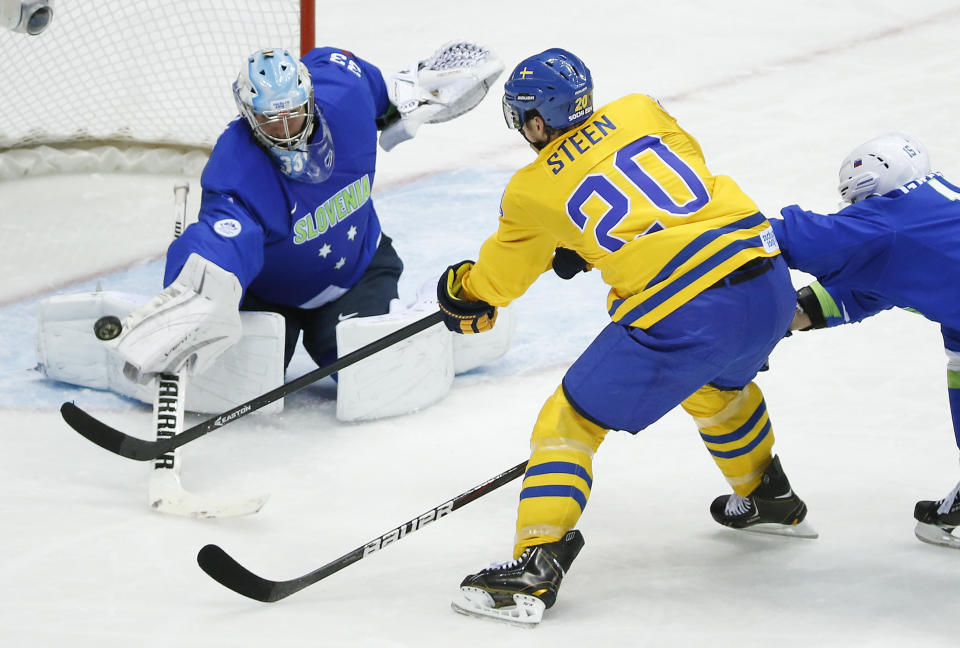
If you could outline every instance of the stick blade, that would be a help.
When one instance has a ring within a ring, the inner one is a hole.
[[[239,517],[255,514],[264,506],[269,498],[268,494],[243,498],[233,498],[199,495],[184,489],[175,470],[163,468],[155,468],[151,474],[148,491],[148,500],[151,508],[161,513],[198,519],[210,519]]]
[[[201,569],[220,584],[246,597],[263,602],[274,602],[285,596],[277,593],[279,583],[265,579],[249,571],[217,545],[207,544],[198,552],[197,561]]]
[[[160,495],[151,492],[149,501],[150,507],[160,513],[197,519],[221,519],[248,516],[259,512],[267,502],[269,498],[268,494],[237,500],[220,499],[207,496],[196,495],[187,491],[183,491],[179,493],[167,493]]]
[[[147,461],[155,459],[165,451],[156,447],[157,443],[130,436],[103,423],[71,402],[64,402],[60,408],[61,415],[65,422],[78,433],[100,447],[121,456],[140,461]]]

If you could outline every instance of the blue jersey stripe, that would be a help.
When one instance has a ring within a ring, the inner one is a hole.
[[[657,275],[646,284],[649,289],[665,280],[681,265],[687,261],[704,247],[722,235],[744,229],[750,229],[763,223],[767,220],[760,211],[749,216],[724,226],[705,232],[689,243],[674,256],[661,270]],[[609,312],[612,316],[627,298],[612,301]]]
[[[592,488],[592,479],[584,467],[571,462],[565,462],[556,461],[552,462],[547,462],[530,467],[526,470],[526,477],[540,475],[558,473],[571,474],[579,477],[584,480],[589,488]]]
[[[618,321],[623,324],[629,325],[653,310],[712,270],[728,260],[741,251],[752,248],[762,248],[763,244],[759,236],[734,241],[712,256],[630,310],[622,317]],[[615,307],[609,311],[612,317],[615,312]]]
[[[735,430],[729,433],[720,435],[711,435],[700,432],[701,436],[704,442],[721,444],[733,442],[741,439],[747,435],[757,424],[762,417],[766,412],[765,401],[761,401],[757,408],[747,421]]]
[[[679,267],[693,256],[722,235],[740,230],[751,229],[764,223],[766,220],[762,213],[758,212],[749,216],[718,228],[709,230],[696,237],[677,253],[647,285],[652,287],[665,280]]]
[[[522,489],[520,496],[521,500],[525,499],[543,497],[565,497],[574,499],[580,507],[581,511],[585,508],[587,497],[581,490],[573,486],[557,485],[548,485],[544,486],[535,486]]]
[[[710,453],[715,457],[728,459],[746,455],[764,440],[771,430],[771,424],[769,419],[763,428],[754,440],[741,448],[729,451],[720,451],[709,449]]]

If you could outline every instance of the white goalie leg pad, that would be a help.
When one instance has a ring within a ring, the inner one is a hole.
[[[117,292],[97,292],[54,296],[41,301],[38,306],[38,325],[35,343],[39,370],[50,379],[95,389],[110,390],[146,403],[153,403],[152,387],[148,384],[140,384],[127,379],[122,372],[123,361],[106,345],[96,338],[93,331],[94,324],[101,316],[110,315],[123,319],[132,311],[146,302],[147,297]]]
[[[238,307],[243,290],[236,276],[193,252],[188,258],[176,279],[156,296],[122,320],[122,331],[118,337],[106,343],[124,358],[135,378],[140,381],[150,374],[164,372],[175,373],[186,367],[194,374],[202,374],[215,359],[238,340],[242,332]]]
[[[440,123],[456,118],[477,106],[503,69],[503,63],[489,50],[478,44],[466,41],[453,41],[443,45],[427,59],[414,63],[387,79],[388,96],[401,114],[401,119],[382,131],[379,143],[384,150],[389,151],[398,143],[413,138],[420,125],[427,123]]]
[[[284,384],[285,321],[281,314],[269,312],[240,312],[241,336],[238,342],[222,353],[205,372],[192,376],[186,402],[187,411],[212,414],[224,412]],[[283,412],[284,400],[279,399],[257,410],[261,415]]]
[[[461,374],[499,359],[509,350],[515,337],[516,321],[513,310],[509,306],[498,308],[497,320],[493,328],[485,332],[466,335],[450,333],[452,338],[455,374]],[[415,303],[407,308],[427,314],[439,308],[436,295],[436,284],[431,280],[419,286]]]
[[[453,334],[453,349],[455,373],[460,374],[490,363],[500,358],[509,350],[515,337],[516,321],[511,307],[498,307],[496,323],[489,331],[468,335]]]
[[[437,402],[449,392],[454,377],[452,342],[449,332],[442,324],[438,324],[376,353],[339,372],[337,391],[337,419],[346,422],[379,418],[410,413]],[[380,316],[348,319],[338,323],[336,330],[338,357],[342,356],[429,315],[430,311],[408,310],[394,307],[392,313]]]
[[[362,360],[338,373],[337,418],[346,422],[373,419],[410,413],[437,402],[449,392],[454,375],[470,370],[498,359],[511,347],[517,324],[510,308],[500,308],[495,326],[489,331],[471,335],[454,334],[439,324]],[[420,285],[415,303],[406,308],[394,299],[389,314],[373,317],[347,319],[339,323],[336,330],[338,353],[341,357],[424,317],[438,309],[433,280]]]
[[[150,382],[142,384],[134,381],[123,374],[124,360],[93,334],[94,322],[106,314],[122,319],[149,300],[144,296],[106,291],[50,297],[39,304],[36,349],[39,368],[48,378],[71,384],[114,392],[148,404],[155,399]],[[221,355],[205,373],[193,377],[185,406],[188,411],[213,414],[225,411],[283,384],[285,327],[282,315],[263,312],[244,312],[240,314],[241,339]],[[283,399],[261,408],[260,413],[275,413],[283,410]]]

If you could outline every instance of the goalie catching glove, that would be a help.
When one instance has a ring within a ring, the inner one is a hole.
[[[155,297],[122,320],[122,333],[107,343],[125,360],[124,374],[133,381],[144,382],[152,374],[178,372],[188,366],[193,374],[203,373],[220,355],[239,340],[241,335],[241,322],[238,308],[242,293],[241,285],[236,276],[196,254],[191,254],[176,279]]]
[[[391,103],[396,107],[398,114],[382,131],[378,144],[387,152],[397,144],[414,137],[418,128],[425,123],[439,123],[456,118],[478,105],[503,69],[503,64],[492,52],[474,42],[456,41],[441,46],[432,56],[394,74],[387,81],[387,92]]]
[[[474,261],[463,261],[449,267],[440,279],[437,291],[439,306],[443,316],[445,326],[452,332],[466,334],[478,333],[490,330],[496,321],[497,313],[497,308],[483,301],[474,301],[463,299],[458,296],[461,290],[464,275],[473,267]]]

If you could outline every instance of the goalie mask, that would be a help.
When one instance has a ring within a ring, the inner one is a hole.
[[[930,173],[929,157],[924,146],[910,136],[900,133],[890,133],[869,140],[856,148],[844,159],[839,172],[839,183],[838,190],[843,201],[851,204],[871,196],[886,194],[909,182],[921,179]]]
[[[529,111],[536,110],[548,127],[563,130],[586,120],[593,113],[592,91],[593,87],[591,73],[584,63],[578,57],[563,49],[553,48],[523,60],[512,72],[504,87],[503,107],[504,117],[508,127],[520,130],[527,119]]]
[[[292,57],[286,49],[263,49],[250,56],[233,85],[233,94],[238,107],[250,127],[257,142],[275,158],[284,174],[296,180],[314,183],[323,182],[331,175],[334,163],[334,152],[331,132],[321,111],[315,106],[312,82],[306,66]]]

